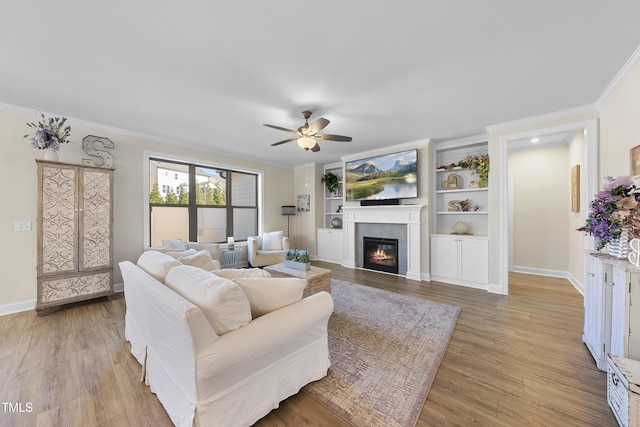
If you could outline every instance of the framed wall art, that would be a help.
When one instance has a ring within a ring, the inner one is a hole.
[[[297,198],[297,210],[300,212],[305,212],[310,211],[310,195],[298,195]]]
[[[631,176],[635,176],[640,175],[640,145],[638,145],[630,150],[630,172]]]
[[[576,165],[571,168],[571,212],[580,212],[580,165]]]

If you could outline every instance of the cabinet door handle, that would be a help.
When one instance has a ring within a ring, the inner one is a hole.
[[[617,376],[614,372],[611,372],[611,377],[612,383],[616,386],[618,385],[619,381],[618,377]]]

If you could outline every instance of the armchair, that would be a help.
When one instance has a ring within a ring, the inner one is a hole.
[[[276,264],[283,262],[285,258],[285,253],[289,246],[289,242],[288,237],[284,236],[282,231],[275,231],[273,232],[265,233],[261,236],[250,236],[247,241],[248,253],[248,258],[249,264],[253,267],[259,267]]]

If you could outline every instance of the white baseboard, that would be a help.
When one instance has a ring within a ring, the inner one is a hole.
[[[513,269],[514,272],[529,274],[533,274],[537,275],[561,278],[567,279],[581,295],[584,295],[584,285],[579,281],[570,273],[566,271],[555,270],[526,267],[518,266],[514,266]]]
[[[26,311],[35,310],[37,299],[28,300],[12,303],[0,305],[0,316],[12,314]],[[124,283],[119,283],[114,285],[114,292],[119,293],[124,291]]]
[[[0,316],[2,316],[31,310],[35,310],[37,299],[28,300],[12,303],[0,305]]]

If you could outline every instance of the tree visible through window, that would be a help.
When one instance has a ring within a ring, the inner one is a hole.
[[[257,201],[258,181],[257,174],[156,159],[150,159],[149,194],[151,237],[150,246],[162,245],[162,240],[179,238],[186,241],[213,242],[225,242],[228,236],[234,236],[236,241],[246,240],[248,236],[257,234],[258,211]]]

